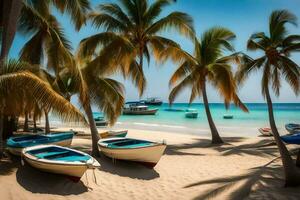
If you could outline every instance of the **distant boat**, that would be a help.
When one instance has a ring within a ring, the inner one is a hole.
[[[296,131],[300,131],[300,124],[290,123],[285,125],[286,130],[290,133],[294,133]]]
[[[164,111],[173,112],[184,112],[185,110],[186,109],[176,108],[168,108],[164,109]]]
[[[128,130],[122,130],[120,131],[108,131],[100,133],[100,137],[102,138],[106,138],[119,137],[126,137],[126,136],[128,132]]]
[[[29,164],[33,167],[38,169],[42,171],[59,174],[65,175],[69,177],[75,181],[79,181],[83,174],[89,169],[100,167],[98,161],[89,155],[83,152],[64,147],[53,145],[38,145],[40,146],[29,147],[24,149],[22,153],[23,157],[26,161]]]
[[[158,110],[159,109],[149,109],[148,106],[144,105],[141,105],[129,104],[129,106],[123,108],[123,115],[155,115]]]
[[[295,134],[281,136],[281,138],[285,143],[292,144],[300,144],[300,131],[298,132],[293,133]]]
[[[224,114],[223,117],[225,119],[233,119],[233,115],[228,114]]]
[[[98,117],[94,118],[96,126],[99,127],[104,127],[108,126],[108,121],[104,119],[106,118],[103,117]]]
[[[163,101],[158,98],[154,97],[152,98],[148,98],[145,100],[141,102],[143,102],[147,105],[151,105],[158,106],[162,105]]]
[[[187,109],[185,115],[186,118],[197,118],[198,116],[198,111],[195,109]]]
[[[138,162],[148,167],[153,168],[157,164],[164,152],[166,148],[166,144],[154,142],[143,140],[128,138],[112,138],[110,139],[102,139],[98,141],[98,145],[100,149],[103,154],[114,159],[126,160],[131,161]]]
[[[264,136],[272,136],[273,135],[272,132],[271,128],[267,127],[263,128],[260,128],[258,129],[260,133]]]
[[[10,153],[14,154],[15,155],[21,155],[21,153],[24,148],[43,144],[53,144],[63,146],[69,146],[71,145],[74,134],[74,132],[65,132],[61,133],[56,133],[44,135],[44,134],[20,136],[14,137],[9,138],[7,141],[7,147]]]

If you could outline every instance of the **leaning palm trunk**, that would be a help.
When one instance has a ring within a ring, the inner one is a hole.
[[[207,117],[208,122],[210,127],[212,138],[212,144],[219,144],[223,143],[223,141],[220,136],[212,118],[209,106],[206,90],[206,86],[205,81],[204,81],[202,89],[203,99],[204,104]]]
[[[90,128],[92,139],[92,155],[95,156],[99,156],[99,151],[97,143],[98,142],[100,138],[98,132],[94,119],[92,111],[90,104],[89,103],[86,107],[85,105],[85,110],[88,120]]]
[[[268,107],[269,119],[269,120],[273,135],[280,153],[284,170],[285,176],[285,185],[288,186],[296,186],[300,185],[300,171],[296,166],[291,157],[288,150],[282,141],[278,132],[274,118],[273,111],[272,101],[269,93],[269,89],[267,86],[266,89],[265,93]]]
[[[49,111],[48,110],[44,110],[45,116],[45,134],[49,134],[51,130],[50,129],[49,115]]]
[[[36,117],[34,112],[33,119],[33,126],[34,124],[33,132],[36,133],[37,133],[37,130]]]

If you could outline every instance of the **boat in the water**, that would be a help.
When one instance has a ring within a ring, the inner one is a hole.
[[[108,121],[104,119],[106,118],[103,117],[98,117],[94,118],[95,123],[97,127],[104,127],[108,126]]]
[[[285,143],[292,144],[300,144],[300,131],[298,132],[294,132],[294,134],[287,135],[281,136],[281,138]]]
[[[153,98],[147,98],[146,100],[142,101],[144,104],[149,105],[158,106],[162,105],[163,101],[160,99],[156,97],[151,97]]]
[[[109,139],[102,139],[98,141],[98,145],[102,153],[107,156],[113,159],[126,160],[131,161],[138,162],[148,167],[153,168],[157,164],[166,149],[166,145],[163,141],[163,143],[154,142],[143,140],[128,138],[111,138]]]
[[[272,132],[271,128],[267,127],[263,128],[260,128],[258,129],[260,133],[264,136],[272,136],[273,135]]]
[[[126,136],[128,132],[128,130],[121,130],[119,131],[108,131],[100,133],[100,137],[102,138],[106,138],[119,137],[126,137]]]
[[[59,174],[65,175],[75,181],[79,181],[83,174],[89,169],[100,167],[98,161],[89,155],[83,152],[68,148],[55,145],[37,145],[39,146],[30,147],[23,149],[22,154],[22,158],[29,164],[33,167],[38,169],[42,171]]]
[[[233,119],[233,115],[228,114],[224,114],[223,117],[225,119]]]
[[[63,146],[69,146],[71,145],[74,134],[74,132],[61,132],[59,133],[45,134],[29,135],[12,137],[7,140],[7,147],[10,153],[14,154],[15,155],[21,155],[21,153],[24,148],[43,144],[53,144]]]
[[[130,104],[126,106],[123,109],[123,114],[126,115],[155,115],[158,110],[157,108],[153,109],[149,109],[149,107],[145,105],[139,104]]]
[[[186,118],[197,118],[198,116],[198,111],[195,109],[187,109],[185,115]]]
[[[290,133],[294,133],[295,131],[299,131],[300,133],[300,124],[290,123],[285,125],[286,130]]]

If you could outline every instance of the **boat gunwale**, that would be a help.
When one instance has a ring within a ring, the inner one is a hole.
[[[139,147],[127,148],[123,147],[117,148],[113,148],[106,146],[108,145],[102,145],[105,144],[102,141],[106,140],[116,139],[120,139],[119,138],[109,138],[107,139],[101,139],[98,141],[98,146],[101,148],[103,148],[117,150],[130,150],[139,149],[148,148],[160,146],[166,146],[167,148],[167,144],[155,142],[148,141],[146,141],[151,143],[154,145],[148,146],[143,146]],[[133,138],[124,138],[125,139],[131,139]],[[134,140],[139,140],[141,139],[132,139]],[[123,140],[123,137],[122,139],[120,140]],[[103,140],[101,141],[100,140],[101,140]]]

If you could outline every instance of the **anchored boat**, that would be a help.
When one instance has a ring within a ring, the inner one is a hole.
[[[233,115],[228,114],[224,114],[223,117],[225,119],[233,119]]]
[[[42,171],[59,174],[65,175],[69,177],[75,181],[79,181],[82,176],[86,171],[87,169],[91,169],[96,168],[101,166],[98,161],[89,155],[83,152],[64,147],[53,145],[37,145],[39,146],[30,147],[23,149],[22,154],[22,158],[24,158],[28,164],[29,164],[33,167],[38,169]]]
[[[155,115],[158,110],[159,109],[149,109],[148,106],[139,104],[129,104],[129,106],[123,108],[123,114],[126,115]]]
[[[97,117],[95,118],[94,119],[95,123],[97,127],[104,127],[108,126],[108,121],[103,118],[105,117]]]
[[[10,153],[14,154],[15,155],[21,155],[21,153],[24,148],[43,144],[53,144],[63,146],[69,146],[71,145],[74,134],[74,132],[63,132],[61,133],[56,133],[44,135],[38,134],[40,135],[30,135],[22,136],[12,137],[7,140],[7,147]]]
[[[128,130],[122,130],[120,131],[108,131],[100,133],[100,137],[102,138],[106,138],[119,137],[126,137],[126,136],[128,132]]]
[[[198,111],[195,109],[187,109],[185,115],[186,118],[197,118],[198,116]]]
[[[162,103],[162,100],[156,97],[151,97],[153,98],[147,98],[146,100],[142,101],[147,105],[159,106],[162,105],[163,101]]]
[[[116,159],[138,162],[148,167],[153,168],[157,164],[164,152],[166,148],[166,144],[164,143],[153,142],[149,141],[129,138],[112,138],[108,139],[102,139],[98,141],[98,145],[102,153],[111,158]]]

